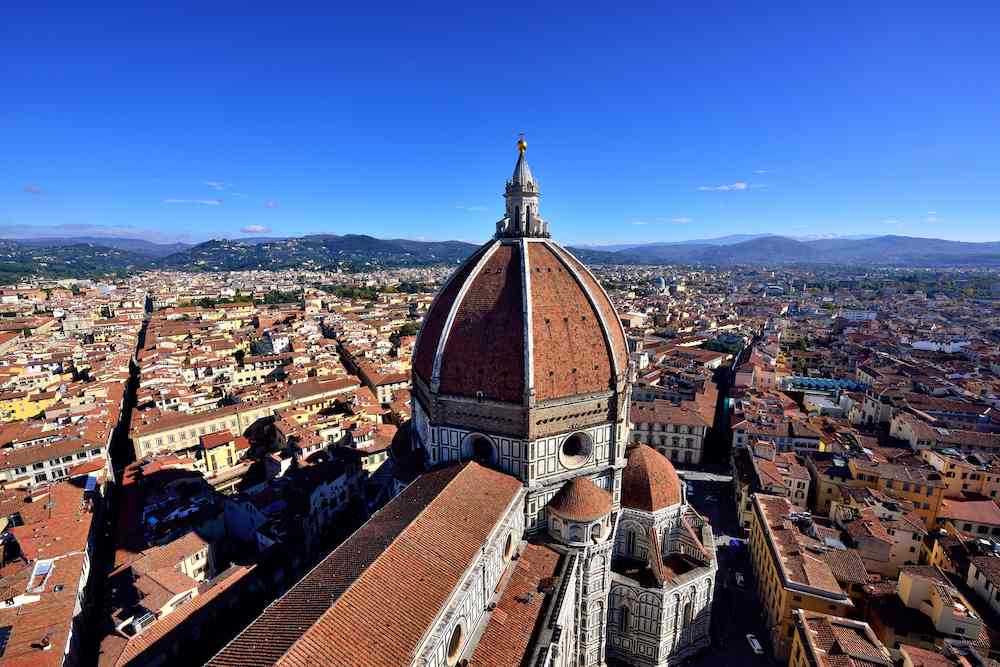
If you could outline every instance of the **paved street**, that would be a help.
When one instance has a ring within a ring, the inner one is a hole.
[[[730,539],[739,539],[742,545],[745,532],[739,527],[732,492],[731,477],[724,466],[703,466],[696,470],[677,470],[688,486],[688,500],[693,507],[710,521],[717,539],[717,554],[719,563],[712,617],[714,647],[692,661],[692,665],[714,665],[718,664],[756,666],[772,665],[775,661],[771,658],[767,635],[754,589],[749,554],[745,546],[730,547]],[[754,655],[745,637],[749,633],[754,634],[765,648],[765,655]],[[737,586],[733,574],[738,571],[744,576],[744,588]]]

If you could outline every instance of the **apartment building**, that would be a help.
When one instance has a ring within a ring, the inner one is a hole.
[[[854,612],[854,603],[838,581],[824,555],[827,551],[822,543],[804,533],[790,516],[795,514],[792,504],[785,498],[758,494],[753,497],[753,516],[750,532],[750,551],[758,595],[765,615],[775,659],[787,660],[791,652],[796,627],[793,612],[797,609],[841,616],[847,616]]]

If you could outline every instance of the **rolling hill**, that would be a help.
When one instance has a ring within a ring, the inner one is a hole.
[[[457,263],[470,255],[477,245],[456,241],[418,241],[403,239],[380,239],[365,235],[322,235],[286,238],[217,239],[195,245],[175,244],[162,246],[142,240],[94,238],[0,240],[0,281],[10,282],[31,274],[52,277],[94,277],[107,274],[123,274],[152,268],[199,271],[300,268],[320,270],[340,267],[350,270]],[[657,243],[601,249],[594,247],[569,247],[582,261],[591,264],[766,265],[893,266],[930,267],[965,266],[1000,267],[1000,242],[974,243],[901,236],[862,238],[823,238],[806,240],[777,236],[735,235],[718,239],[672,243]]]

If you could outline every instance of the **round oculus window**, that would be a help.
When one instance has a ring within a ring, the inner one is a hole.
[[[588,434],[581,432],[577,432],[572,434],[563,441],[559,455],[560,461],[565,468],[577,468],[583,466],[590,459],[593,449],[593,442]]]

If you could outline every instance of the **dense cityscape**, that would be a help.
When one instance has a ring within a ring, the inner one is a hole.
[[[115,278],[23,276],[0,292],[0,394],[3,545],[0,656],[10,665],[321,664],[522,665],[766,663],[771,658],[794,665],[987,665],[1000,650],[1000,285],[993,270],[775,265],[584,265],[551,240],[523,140],[495,237],[459,263],[344,269],[133,271]]]
[[[1000,3],[907,2],[493,3],[56,2],[4,3],[0,39],[0,667],[1000,667],[1000,58]]]

